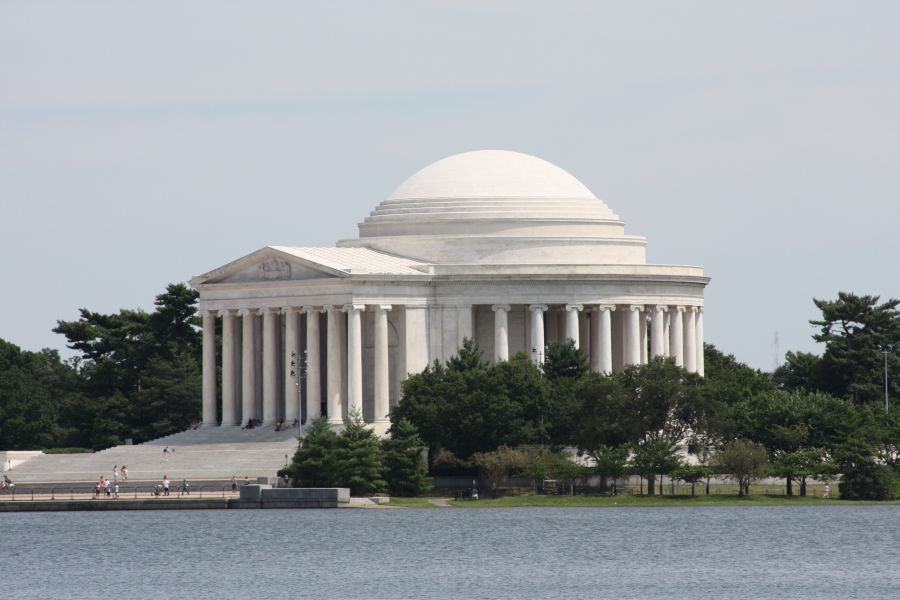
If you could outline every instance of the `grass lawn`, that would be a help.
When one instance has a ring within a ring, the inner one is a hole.
[[[391,497],[388,505],[390,506],[408,508],[438,508],[426,498],[420,497],[407,498]]]
[[[504,497],[496,499],[464,500],[450,500],[452,506],[464,508],[557,507],[597,507],[640,506],[728,506],[791,505],[816,505],[833,504],[850,505],[873,504],[896,504],[900,502],[859,502],[796,496],[789,497],[781,495],[751,495],[742,497],[725,495],[669,496],[640,496],[624,495],[613,497],[587,496],[558,496],[525,495]]]

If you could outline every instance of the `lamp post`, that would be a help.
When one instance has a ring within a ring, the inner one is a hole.
[[[883,357],[884,363],[883,362],[884,382],[885,406],[885,412],[889,413],[888,384],[888,380],[887,359],[888,355],[892,350],[893,348],[891,344],[885,344],[883,345],[879,344],[875,347],[883,353]]]

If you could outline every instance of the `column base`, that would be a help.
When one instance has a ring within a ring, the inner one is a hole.
[[[345,425],[344,421],[341,419],[335,419],[329,418],[327,421],[328,427],[335,431],[342,431]]]
[[[367,424],[379,437],[383,438],[387,437],[387,433],[391,425],[390,421],[386,419],[381,420],[376,420],[375,422]]]

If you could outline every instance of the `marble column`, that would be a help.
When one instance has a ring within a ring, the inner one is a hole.
[[[616,309],[611,305],[598,305],[593,308],[594,312],[591,319],[592,339],[591,369],[595,372],[608,374],[612,372],[612,340],[611,311]]]
[[[241,309],[239,313],[242,320],[242,359],[241,363],[242,371],[242,410],[241,423],[246,426],[249,419],[259,417],[256,413],[256,399],[255,334],[256,311],[252,309]]]
[[[389,305],[376,305],[375,310],[374,335],[374,416],[373,422],[378,433],[386,432],[389,421],[388,414],[390,408],[389,395],[389,352],[388,329],[388,312],[393,308]]]
[[[683,327],[682,313],[686,310],[684,306],[669,307],[670,314],[669,339],[670,356],[675,358],[676,365],[684,367]]]
[[[625,358],[624,362],[625,366],[639,364],[641,359],[640,344],[640,315],[643,307],[638,305],[631,305],[626,308],[625,317]]]
[[[361,312],[365,309],[365,305],[348,304],[342,309],[348,314],[347,329],[348,376],[347,384],[348,400],[348,417],[355,412],[362,416],[363,381],[362,374],[362,345]]]
[[[648,360],[648,330],[647,317],[648,313],[645,309],[640,312],[639,322],[640,334],[640,350],[641,358],[640,360],[641,364],[647,364]]]
[[[666,357],[671,357],[672,355],[670,349],[670,332],[671,312],[667,306],[664,321],[664,332],[665,354]]]
[[[333,426],[343,425],[342,402],[342,373],[341,338],[341,308],[334,306],[326,306],[327,314],[327,397],[327,422]]]
[[[202,425],[208,426],[217,424],[216,353],[215,321],[216,315],[215,311],[202,311]]]
[[[696,344],[697,348],[696,371],[699,375],[704,376],[705,371],[704,364],[705,363],[704,350],[703,315],[704,311],[703,307],[698,307],[696,315]]]
[[[235,316],[234,311],[226,309],[219,311],[222,316],[222,333],[223,337],[222,360],[222,426],[234,426],[239,424],[237,414],[236,395],[237,374],[235,368],[236,363],[235,348]]]
[[[581,304],[567,304],[565,307],[565,332],[566,340],[572,339],[576,348],[580,348],[579,339],[579,329],[578,316],[583,307]]]
[[[510,305],[506,304],[499,304],[491,306],[496,316],[495,317],[494,362],[504,361],[508,360],[509,353],[508,338],[508,313],[510,309]]]
[[[651,317],[650,354],[651,357],[665,357],[665,306],[657,305],[652,307],[650,313]]]
[[[696,354],[697,350],[696,341],[696,307],[687,307],[683,318],[684,336],[683,340],[684,346],[684,368],[690,372],[696,372]]]
[[[590,324],[589,311],[582,311],[579,316],[579,342],[580,348],[586,359],[590,360],[591,352],[591,339]]]
[[[321,310],[311,306],[304,306],[303,311],[306,315],[306,423],[308,424],[319,417],[321,412],[320,354],[320,346],[319,317]]]
[[[530,355],[532,360],[536,365],[540,366],[544,363],[545,355],[544,314],[548,309],[548,305],[537,304],[529,305],[530,317],[530,343],[531,341]]]
[[[297,309],[292,307],[282,307],[285,323],[284,363],[285,363],[284,391],[285,405],[284,417],[286,425],[290,425],[300,417],[300,383],[303,379],[304,362],[301,355],[299,343],[299,313]]]
[[[277,364],[278,357],[277,336],[278,316],[275,309],[269,307],[262,309],[263,321],[263,406],[262,425],[269,425],[274,424],[277,418],[278,380],[277,376],[278,370]]]

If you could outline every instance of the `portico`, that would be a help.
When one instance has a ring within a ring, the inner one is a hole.
[[[269,246],[192,280],[199,292],[203,326],[203,426],[237,426],[259,418],[263,424],[307,422],[323,413],[337,427],[355,410],[380,433],[387,431],[389,408],[399,401],[401,381],[436,360],[447,361],[470,337],[490,360],[502,361],[521,351],[537,364],[542,362],[546,345],[571,339],[585,354],[593,371],[608,372],[658,356],[672,357],[689,371],[703,372],[703,290],[708,281],[699,267],[644,264],[645,239],[624,234],[619,218],[570,174],[540,159],[512,152],[484,151],[457,155],[432,164],[406,181],[360,225],[360,238],[341,241],[336,248]],[[217,368],[221,367],[221,391],[217,385]],[[221,331],[221,345],[217,347],[216,330]]]

